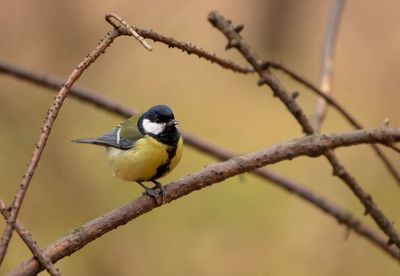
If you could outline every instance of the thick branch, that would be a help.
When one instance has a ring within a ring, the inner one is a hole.
[[[341,18],[342,13],[344,8],[345,0],[332,0],[332,4],[331,11],[328,22],[326,28],[325,35],[322,48],[319,84],[321,90],[326,94],[331,94],[332,87],[334,56],[335,44],[338,30],[338,26]],[[327,104],[325,98],[319,97],[316,104],[314,111],[310,119],[310,122],[316,132],[320,132],[321,125],[326,115],[327,109]]]
[[[285,105],[301,126],[305,134],[310,135],[315,133],[313,129],[304,113],[293,97],[291,97],[285,87],[266,69],[265,64],[242,38],[239,33],[243,26],[234,26],[217,12],[214,11],[209,14],[208,19],[210,23],[225,35],[228,40],[228,48],[233,47],[237,49],[253,67],[260,76],[259,85],[267,84],[273,92]],[[341,179],[357,197],[364,206],[367,214],[370,214],[373,219],[379,227],[389,238],[388,243],[390,244],[394,243],[400,250],[400,239],[399,235],[389,219],[385,215],[377,206],[370,195],[362,189],[362,188],[339,161],[332,150],[327,150],[324,154],[332,166],[333,174]]]
[[[33,255],[41,265],[43,267],[48,271],[50,275],[55,276],[61,275],[59,271],[47,257],[43,254],[41,250],[36,243],[32,238],[30,234],[17,220],[15,224],[15,229],[18,234],[30,250],[31,251]],[[3,200],[1,198],[0,200],[0,212],[5,219],[7,220],[8,219],[10,215]]]
[[[382,128],[367,130],[361,130],[345,133],[329,135],[314,135],[280,144],[271,147],[267,149],[248,154],[235,157],[224,162],[213,164],[198,172],[184,177],[166,186],[166,204],[194,191],[199,190],[239,174],[252,171],[264,166],[279,162],[285,160],[289,160],[301,156],[308,156],[315,157],[323,154],[329,149],[365,143],[385,143],[390,139],[393,141],[400,141],[400,129]],[[90,242],[117,227],[125,224],[141,215],[146,213],[157,207],[157,203],[148,196],[141,196],[141,197],[90,222],[74,230],[44,250],[44,254],[50,258],[54,262],[75,252]],[[24,262],[14,269],[9,275],[31,275],[37,273],[42,269],[35,259],[31,259]],[[392,252],[394,256],[397,254],[391,250],[387,253]]]
[[[335,217],[341,223],[352,229],[393,256],[397,256],[395,251],[391,248],[387,246],[385,242],[372,231],[362,224],[359,220],[353,219],[351,215],[328,201],[320,197],[298,184],[266,168],[254,170],[253,173],[264,179],[269,181],[277,186],[295,194],[326,213]],[[117,103],[76,86],[71,87],[71,96],[88,103],[125,117],[129,117],[134,114],[131,110]],[[62,82],[56,78],[48,75],[38,73],[13,65],[0,62],[0,71],[13,75],[18,78],[29,81],[41,86],[55,90],[59,88]],[[232,158],[236,155],[217,146],[206,142],[188,133],[184,133],[184,139],[185,143],[202,152],[213,156],[221,160],[226,160]]]
[[[228,60],[221,59],[214,54],[211,54],[189,43],[177,41],[173,38],[161,35],[153,31],[136,28],[133,29],[142,36],[165,44],[172,48],[176,48],[188,53],[189,54],[193,54],[217,64],[224,68],[229,69],[235,72],[244,73],[254,73],[253,69],[240,66]],[[267,67],[272,67],[281,70],[316,93],[336,109],[355,127],[359,129],[363,128],[341,105],[328,95],[324,94],[320,89],[305,79],[298,74],[279,63],[271,61],[264,64]],[[0,61],[0,72],[14,75],[15,77],[30,81],[43,86],[55,89],[60,87],[62,82],[50,76],[42,74],[9,64]],[[377,155],[384,163],[399,185],[400,185],[400,175],[390,161],[378,147],[374,145],[372,146]],[[104,98],[97,96],[91,95],[77,86],[74,90],[74,95],[82,100],[86,100],[93,104],[99,102],[104,103]],[[128,31],[118,25],[114,25],[125,35],[133,35]],[[111,109],[119,107],[109,106]],[[398,148],[392,147],[395,151]]]

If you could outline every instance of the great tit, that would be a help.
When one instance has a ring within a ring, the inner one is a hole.
[[[183,149],[183,141],[177,126],[177,122],[172,111],[168,106],[162,105],[158,105],[152,107],[142,114],[135,115],[97,138],[82,139],[74,140],[72,142],[98,145],[106,147],[106,154],[110,162],[113,173],[116,177],[120,178],[126,181],[132,181],[136,182],[142,186],[147,194],[157,199],[161,193],[163,203],[165,199],[165,188],[155,180],[164,176],[176,167],[181,158]],[[143,182],[153,182],[155,186],[150,188],[143,184]],[[160,193],[156,192],[158,188]]]

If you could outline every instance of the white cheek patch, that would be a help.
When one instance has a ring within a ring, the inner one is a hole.
[[[146,132],[146,133],[150,133],[154,135],[157,135],[161,133],[165,128],[166,123],[157,123],[153,122],[148,119],[145,119],[141,122],[143,123],[143,127]]]

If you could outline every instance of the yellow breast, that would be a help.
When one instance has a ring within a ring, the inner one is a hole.
[[[152,179],[156,174],[159,167],[168,163],[169,161],[169,170],[164,175],[176,167],[180,160],[182,155],[182,139],[179,141],[175,156],[170,161],[169,159],[167,151],[168,146],[163,144],[148,136],[146,136],[138,141],[133,148],[127,150],[123,150],[111,147],[107,148],[106,153],[110,163],[114,175],[126,181],[147,181]]]

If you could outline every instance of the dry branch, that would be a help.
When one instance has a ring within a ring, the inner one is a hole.
[[[41,250],[36,243],[32,238],[30,234],[21,224],[18,220],[17,220],[15,224],[15,229],[18,234],[30,250],[31,251],[33,255],[41,265],[43,267],[48,271],[50,275],[55,276],[57,276],[61,275],[59,271],[53,264],[48,257],[44,255]],[[10,215],[3,200],[1,198],[0,200],[0,212],[6,220],[7,219],[8,219]]]
[[[20,208],[28,187],[38,164],[42,153],[44,149],[52,127],[60,109],[68,93],[70,88],[83,72],[99,55],[105,51],[105,50],[119,34],[118,30],[114,30],[107,34],[107,35],[97,47],[73,70],[66,83],[62,86],[53,103],[49,109],[43,125],[41,133],[28,166],[27,170],[20,185],[20,187],[13,201],[10,216],[3,234],[0,244],[0,265],[4,257],[15,225],[15,224]]]
[[[244,67],[234,63],[234,62],[220,58],[215,55],[195,46],[195,45],[177,40],[171,37],[167,37],[157,33],[151,30],[147,30],[134,27],[133,30],[137,32],[141,36],[152,40],[156,42],[160,42],[166,45],[171,48],[177,48],[190,55],[191,54],[197,55],[199,58],[203,58],[213,63],[217,64],[223,68],[231,70],[238,73],[253,73],[254,71],[253,69]],[[121,28],[117,25],[113,25],[120,30],[121,34],[131,36],[132,34],[125,29]]]
[[[338,111],[350,124],[357,129],[363,129],[364,127],[361,123],[356,120],[344,107],[332,97],[326,94],[314,84],[279,62],[269,61],[263,65],[272,68],[279,70],[283,72],[292,78],[305,86],[313,92],[317,94]],[[380,149],[378,146],[373,144],[371,146],[376,154],[381,159],[385,166],[396,181],[396,182],[400,187],[400,173],[396,169],[392,163]],[[395,145],[389,144],[389,147],[399,153],[399,149]]]
[[[255,173],[264,178],[268,179],[289,191],[293,192],[328,213],[336,217],[340,223],[344,223],[374,243],[379,246],[389,254],[394,257],[398,257],[398,252],[392,248],[387,246],[384,241],[373,232],[364,226],[358,221],[354,219],[347,213],[333,205],[303,188],[297,186],[287,179],[273,173],[264,169],[257,169]],[[151,31],[141,30],[136,28],[135,30],[143,36],[166,44],[172,47],[176,47],[188,53],[192,53],[216,63],[225,68],[238,72],[245,73],[254,72],[254,70],[245,68],[228,61],[220,59],[211,54],[197,48],[193,45],[177,41],[172,38],[168,38]],[[75,96],[100,106],[105,106],[117,113],[124,114],[128,116],[132,115],[132,112],[118,104],[112,103],[101,97],[95,96],[85,91],[78,88],[72,88],[75,92]],[[210,152],[214,151],[214,155],[223,160],[233,155],[203,142],[189,135],[185,135],[185,139],[201,150]],[[51,79],[49,80],[44,76],[36,75],[32,72],[34,76],[32,80],[41,85],[45,82],[52,87],[59,87],[60,84]],[[133,34],[117,26],[120,32],[126,35],[131,35]],[[392,141],[385,140],[389,145]],[[0,71],[2,71],[1,64],[0,65]],[[19,72],[14,75],[18,76]],[[235,31],[239,31],[238,27]]]
[[[382,249],[393,257],[397,257],[397,252],[388,246],[385,241],[374,232],[353,217],[347,212],[325,199],[291,180],[265,168],[261,168],[251,172],[263,179],[298,196],[324,212],[336,218],[339,223],[342,223]],[[74,85],[71,89],[71,96],[90,104],[102,108],[115,114],[123,116],[127,118],[135,114],[130,109],[94,93]],[[45,74],[42,74],[13,65],[0,62],[0,71],[31,82],[44,87],[54,90],[58,90],[62,82],[58,79]],[[220,160],[227,160],[232,158],[237,155],[207,142],[187,133],[183,133],[185,144],[189,145],[203,153],[211,155]]]
[[[393,141],[400,141],[400,129],[384,128],[378,128],[367,130],[359,130],[345,133],[329,135],[314,135],[275,145],[267,149],[235,157],[224,162],[213,164],[198,172],[184,177],[166,186],[166,204],[192,192],[199,190],[239,174],[252,171],[264,166],[302,156],[315,157],[324,154],[329,149],[367,143],[380,143],[385,144],[389,139]],[[51,245],[43,251],[53,262],[72,254],[90,242],[112,230],[158,207],[155,201],[147,196],[142,196],[126,205],[112,211],[74,230]],[[22,275],[33,275],[42,269],[37,261],[32,258],[22,263],[9,273],[9,276]],[[398,252],[392,248],[381,247],[394,257],[398,256]]]
[[[259,85],[267,84],[273,92],[274,96],[278,97],[298,122],[302,128],[304,133],[308,135],[314,134],[314,131],[303,111],[292,96],[288,92],[286,89],[265,66],[265,64],[243,39],[240,34],[242,27],[233,26],[230,21],[221,16],[218,12],[214,11],[209,14],[208,19],[212,25],[224,34],[228,40],[227,48],[236,48],[253,67],[260,77]],[[364,206],[366,214],[370,215],[379,227],[388,237],[388,244],[395,244],[400,250],[400,239],[399,235],[389,219],[386,216],[377,206],[369,193],[365,192],[362,188],[338,160],[335,154],[332,150],[328,149],[324,154],[331,165],[333,170],[333,175],[339,177],[357,197]],[[390,144],[392,142],[386,141]]]
[[[10,239],[11,239],[17,217],[23,200],[32,178],[34,174],[45,146],[53,125],[61,107],[71,88],[75,81],[80,77],[84,70],[88,68],[111,44],[115,38],[121,35],[118,29],[115,28],[108,33],[103,39],[79,64],[72,72],[65,83],[61,88],[48,111],[43,125],[42,130],[25,174],[12,204],[9,218],[0,243],[0,265],[2,262],[7,250]]]

